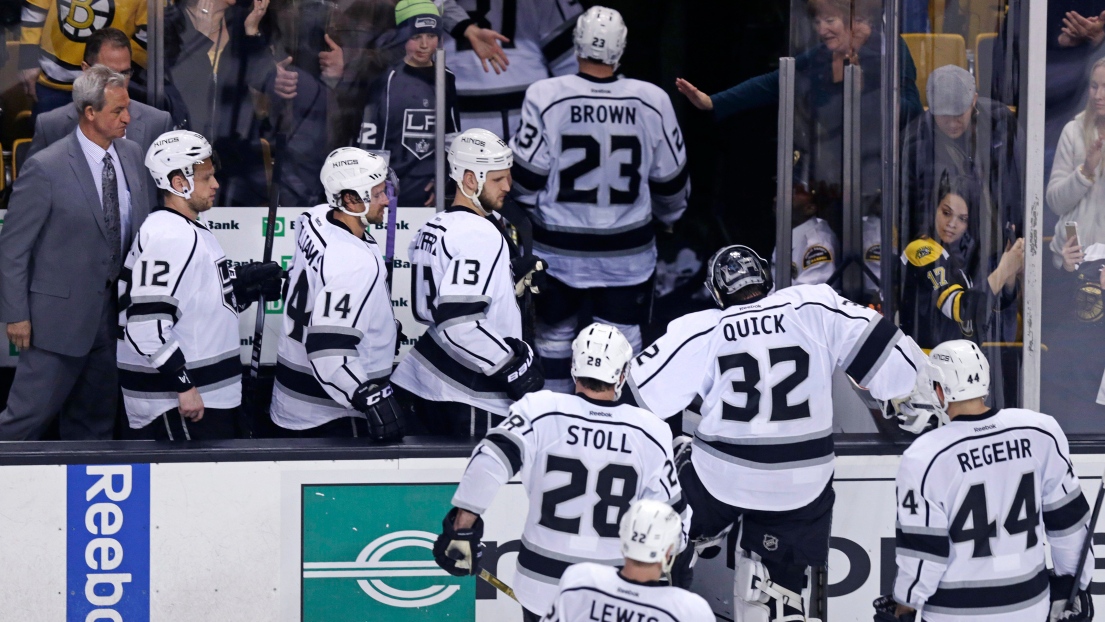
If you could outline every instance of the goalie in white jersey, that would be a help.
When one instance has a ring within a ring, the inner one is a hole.
[[[530,347],[522,339],[522,320],[515,294],[516,282],[512,266],[520,266],[518,277],[523,282],[533,269],[532,256],[521,256],[507,236],[499,213],[511,185],[512,150],[500,139],[487,130],[473,129],[460,134],[449,147],[450,176],[458,183],[454,203],[418,230],[408,248],[411,265],[412,309],[415,319],[429,327],[396,369],[392,381],[403,390],[400,398],[410,406],[419,433],[479,437],[504,417],[511,402],[542,387],[543,380]]]
[[[297,243],[284,302],[285,309],[270,416],[283,436],[370,437],[379,441],[394,441],[403,437],[402,411],[395,399],[389,380],[396,351],[397,328],[392,309],[385,262],[376,241],[368,232],[370,224],[382,224],[387,201],[388,169],[382,157],[351,147],[335,149],[324,162],[320,177],[329,202],[302,214],[296,222]]]
[[[145,163],[162,195],[163,206],[155,209],[143,223],[130,250],[119,280],[121,334],[117,350],[119,377],[132,437],[177,440],[228,438],[249,433],[240,427],[241,373],[238,312],[256,301],[263,288],[267,297],[279,293],[281,270],[277,263],[253,263],[233,267],[214,235],[199,215],[211,209],[219,185],[215,177],[211,146],[202,135],[180,129],[162,134],[148,149]]]
[[[571,385],[568,373],[571,341],[578,328],[578,311],[589,298],[594,319],[615,325],[627,336],[636,353],[641,347],[640,325],[648,323],[656,259],[655,226],[671,227],[685,210],[690,187],[684,142],[668,95],[656,85],[637,80],[618,78],[614,73],[626,45],[627,30],[619,13],[606,7],[592,7],[578,19],[573,36],[581,73],[538,81],[527,90],[519,132],[510,141],[516,155],[513,168],[518,202],[532,208],[534,253],[548,262],[549,283],[537,303],[537,348],[545,366],[546,388],[569,392]]]
[[[1089,528],[1090,510],[1072,466],[1067,438],[1054,418],[1030,410],[1011,408],[995,410],[985,405],[990,379],[989,363],[977,345],[964,339],[941,343],[930,353],[937,406],[950,422],[917,438],[903,455],[896,480],[897,514],[896,557],[898,570],[892,597],[875,601],[882,620],[893,620],[915,608],[925,621],[1033,622],[1092,619],[1093,610],[1088,588],[1094,566],[1093,556],[1088,554],[1084,567],[1077,568],[1083,542],[1092,535]],[[1050,577],[1045,564],[1045,541],[1049,546],[1054,570]],[[1064,611],[1076,577],[1080,588],[1068,611]]]
[[[572,374],[576,381],[576,396],[544,391],[527,395],[511,407],[510,416],[477,446],[452,501],[454,507],[443,520],[443,532],[434,547],[435,558],[446,571],[459,576],[477,573],[483,524],[479,516],[488,509],[498,489],[518,473],[529,495],[529,510],[522,536],[514,589],[529,622],[548,610],[557,594],[557,584],[571,563],[593,562],[610,566],[620,565],[619,522],[635,499],[656,499],[672,506],[683,515],[684,526],[691,517],[674,470],[671,432],[664,423],[645,410],[616,402],[633,356],[627,341],[613,326],[594,324],[584,329],[574,342]],[[678,548],[685,546],[685,532],[681,527]]]
[[[718,251],[709,261],[707,286],[720,308],[693,313],[670,323],[667,333],[638,357],[631,373],[633,399],[664,419],[678,415],[696,396],[702,396],[702,419],[695,432],[689,460],[680,452],[679,479],[695,514],[690,537],[700,541],[719,536],[739,521],[739,544],[734,599],[735,618],[744,622],[804,619],[802,591],[806,586],[807,567],[827,564],[833,495],[831,482],[834,468],[832,374],[838,366],[878,399],[904,399],[912,395],[922,354],[914,342],[877,313],[841,298],[827,285],[796,285],[768,295],[772,283],[766,262],[746,246],[729,246]]]
[[[715,617],[707,602],[699,595],[670,585],[666,579],[678,554],[682,539],[681,517],[666,503],[644,499],[633,503],[622,517],[619,535],[624,564],[619,568],[591,563],[576,564],[568,568],[561,578],[558,595],[542,622],[593,622],[597,620],[619,620],[659,622],[713,622]]]

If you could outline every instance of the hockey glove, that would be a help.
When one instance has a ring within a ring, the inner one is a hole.
[[[1080,590],[1072,603],[1067,600],[1073,585],[1075,576],[1049,574],[1051,606],[1048,622],[1074,622],[1086,620],[1092,620],[1094,611],[1091,594],[1086,590]]]
[[[916,612],[912,610],[908,613],[897,615],[896,612],[899,606],[892,596],[887,595],[876,598],[873,604],[875,609],[874,622],[914,622],[916,616]]]
[[[546,276],[547,262],[533,255],[526,255],[511,260],[511,267],[515,280],[515,297],[521,297],[525,292],[527,288],[534,294],[539,294],[546,283]]]
[[[516,401],[522,398],[525,394],[539,390],[543,387],[544,381],[543,373],[536,363],[531,349],[524,341],[511,337],[507,337],[503,339],[513,352],[513,357],[497,372],[490,377],[504,384],[504,390],[512,401]]]
[[[354,408],[366,416],[368,423],[370,437],[376,441],[397,441],[402,439],[404,435],[404,413],[394,396],[393,389],[386,380],[378,381],[365,381],[354,391],[351,401]]]
[[[232,268],[231,276],[235,299],[240,308],[244,308],[257,301],[262,295],[266,301],[274,301],[279,299],[282,290],[283,270],[276,262],[251,262]]]
[[[454,529],[454,522],[459,509],[453,507],[443,520],[443,531],[436,540],[433,547],[433,553],[435,561],[440,567],[450,574],[456,576],[466,576],[478,574],[479,562],[483,554],[484,546],[481,542],[483,534],[483,523],[482,518],[478,517],[472,527],[465,529]]]

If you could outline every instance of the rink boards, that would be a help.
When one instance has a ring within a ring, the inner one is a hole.
[[[125,620],[129,622],[217,620],[224,622],[414,620],[498,622],[521,620],[518,605],[479,580],[448,577],[433,564],[430,548],[466,460],[462,458],[405,458],[390,460],[140,463],[136,464],[0,466],[0,609],[7,620]],[[895,456],[843,456],[838,458],[829,578],[829,618],[832,622],[871,620],[871,599],[889,590],[893,575],[894,493]],[[513,482],[501,490],[485,517],[488,546],[484,565],[510,585],[527,502],[524,488]],[[696,568],[696,586],[723,620],[729,619],[730,576],[722,555]],[[1075,455],[1075,464],[1091,504],[1096,494],[1105,455]],[[1094,537],[1105,545],[1105,532]]]

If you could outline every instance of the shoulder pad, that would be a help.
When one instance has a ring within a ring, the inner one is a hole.
[[[910,243],[906,248],[904,253],[906,258],[909,263],[915,266],[925,266],[933,263],[946,254],[944,250],[938,243],[931,239],[927,238],[920,238]]]

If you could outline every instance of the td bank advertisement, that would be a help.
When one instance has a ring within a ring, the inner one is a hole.
[[[516,603],[479,579],[451,577],[434,565],[431,548],[467,460],[423,458],[395,460],[25,466],[0,467],[0,619],[17,621],[265,622],[518,622],[522,612]],[[829,621],[870,621],[872,599],[888,590],[893,577],[894,479],[898,458],[891,456],[846,456],[838,458],[829,582]],[[484,518],[486,548],[481,564],[510,586],[527,507],[524,487],[514,482],[502,487]],[[696,567],[694,588],[710,602],[719,620],[731,620],[732,575],[722,554]],[[1091,503],[1097,491],[1105,455],[1075,455],[1075,466]],[[1094,594],[1104,593],[1105,572],[1097,572]],[[1096,557],[1105,557],[1105,547],[1097,547]]]

